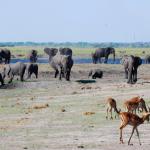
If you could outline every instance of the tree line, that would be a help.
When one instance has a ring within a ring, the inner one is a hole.
[[[140,42],[130,43],[110,42],[104,42],[98,43],[98,42],[93,43],[87,42],[64,42],[60,43],[52,42],[0,42],[0,47],[6,47],[23,46],[36,46],[53,47],[66,47],[83,48],[89,48],[106,47],[123,48],[150,48],[150,42]]]

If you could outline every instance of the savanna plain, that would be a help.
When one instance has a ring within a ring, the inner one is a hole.
[[[118,107],[124,110],[123,105],[124,101],[138,95],[142,96],[146,102],[146,104],[150,106],[150,66],[146,64],[141,65],[138,70],[138,83],[131,85],[127,84],[124,78],[124,70],[122,65],[108,64],[75,64],[72,69],[71,76],[71,81],[65,81],[65,79],[59,80],[54,78],[54,72],[48,64],[39,64],[39,78],[35,80],[34,76],[29,80],[22,82],[15,80],[10,84],[7,84],[0,89],[0,150],[21,150],[25,149],[32,150],[74,150],[78,149],[93,150],[128,150],[137,149],[148,150],[150,146],[150,123],[146,122],[137,129],[139,129],[142,145],[139,147],[138,139],[135,133],[132,139],[133,146],[128,146],[127,142],[131,133],[132,128],[130,125],[123,130],[123,137],[126,144],[119,144],[119,133],[120,119],[106,120],[106,99],[109,97],[116,99]],[[100,68],[104,73],[102,79],[91,80],[88,76],[89,69],[93,69],[95,68]],[[78,82],[84,80],[94,81],[87,83]],[[89,54],[85,52],[87,56]]]

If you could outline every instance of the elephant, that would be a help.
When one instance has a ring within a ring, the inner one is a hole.
[[[36,63],[37,61],[37,56],[38,58],[37,54],[38,54],[37,50],[34,50],[34,49],[30,51],[29,52],[27,56],[27,57],[30,61],[32,63]]]
[[[68,55],[72,57],[72,49],[68,48],[59,48],[60,54],[63,55]]]
[[[105,57],[105,59],[104,63],[107,63],[109,55],[112,54],[113,54],[114,61],[113,59],[114,63],[115,61],[115,49],[111,47],[106,47],[108,48],[100,48],[96,49],[94,53],[91,54],[94,65],[95,64],[99,61],[100,64],[101,62],[101,58],[104,57]]]
[[[27,75],[27,79],[31,78],[32,73],[34,73],[37,79],[38,77],[38,64],[32,63],[28,64],[26,67]]]
[[[18,62],[14,64],[10,64],[6,65],[5,70],[5,76],[8,76],[10,79],[8,83],[11,83],[15,75],[18,76],[20,76],[20,81],[24,81],[24,76],[26,68],[26,64],[25,64],[21,62]]]
[[[124,66],[125,74],[125,78],[128,79],[127,83],[132,84],[137,82],[137,71],[138,67],[142,64],[142,59],[140,57],[134,56],[133,55],[129,56],[125,55],[122,59],[122,63]]]
[[[4,58],[4,60],[5,64],[9,64],[10,62],[11,57],[11,53],[10,50],[6,49],[1,49],[0,52],[0,61],[2,64]]]
[[[150,64],[150,55],[146,55],[145,59],[145,63],[148,64]]]
[[[49,55],[49,62],[51,66],[55,71],[55,77],[56,79],[59,73],[59,78],[61,81],[62,76],[66,78],[67,81],[71,80],[70,79],[70,75],[71,69],[73,65],[73,60],[71,56],[69,55],[63,55],[59,53],[61,52],[54,48],[50,49],[44,49],[44,52]]]
[[[103,71],[102,71],[99,69],[93,69],[95,70],[90,70],[88,77],[92,76],[92,79],[101,78],[103,77]]]

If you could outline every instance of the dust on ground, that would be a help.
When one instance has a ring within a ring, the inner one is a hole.
[[[128,146],[127,143],[132,128],[129,126],[124,129],[123,136],[125,142],[124,146],[119,144],[119,129],[120,121],[119,119],[111,120],[106,120],[106,99],[111,96],[117,100],[118,106],[123,110],[122,105],[123,101],[137,95],[143,96],[147,105],[150,105],[150,65],[141,65],[138,71],[138,80],[137,84],[131,85],[127,84],[124,75],[123,66],[119,65],[115,65],[97,64],[98,65],[88,64],[74,65],[71,74],[71,81],[69,81],[54,79],[54,72],[48,65],[44,64],[39,66],[39,79],[35,79],[33,75],[32,79],[24,82],[14,80],[12,84],[7,84],[0,89],[0,150],[8,150],[12,149],[17,150],[27,149],[32,150],[74,150],[78,149],[93,150],[112,150],[116,148],[122,150],[131,149],[149,149],[150,143],[149,144],[150,134],[150,124],[148,123],[139,126],[139,130],[142,143],[142,146],[139,146],[137,135],[134,135],[131,142],[135,145],[133,146]],[[95,82],[80,83],[76,80],[87,80],[91,81],[92,79],[87,77],[89,70],[95,68],[99,68],[104,72],[103,79],[96,79]]]

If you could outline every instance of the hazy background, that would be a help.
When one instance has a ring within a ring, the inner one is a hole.
[[[83,41],[92,42],[124,42],[149,41],[150,37],[150,1],[148,0],[0,0],[1,7],[0,12],[1,23],[0,26],[0,42],[15,41],[25,41],[46,42],[50,41],[57,42],[64,42],[68,41],[73,42]]]

